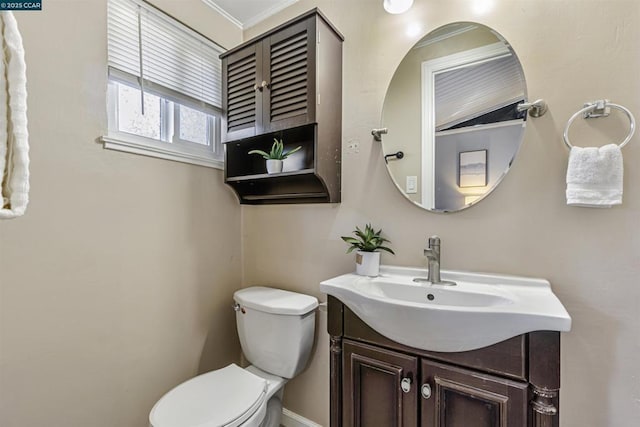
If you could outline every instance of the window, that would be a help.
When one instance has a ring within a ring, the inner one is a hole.
[[[222,168],[223,152],[220,141],[221,101],[221,65],[218,56],[224,50],[199,34],[149,5],[137,0],[108,0],[108,61],[109,69],[108,100],[109,134],[102,138],[106,148],[214,167]]]

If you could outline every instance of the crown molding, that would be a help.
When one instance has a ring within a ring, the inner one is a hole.
[[[221,15],[242,30],[243,28],[243,24],[212,0],[202,0],[206,5],[210,7]]]
[[[283,0],[265,10],[250,18],[246,22],[242,22],[230,14],[213,0],[201,0],[207,5],[223,16],[235,25],[242,30],[244,30],[256,25],[266,19],[297,2],[299,0]]]
[[[249,19],[243,24],[243,30],[254,26],[266,19],[272,16],[290,6],[299,0],[284,0]]]

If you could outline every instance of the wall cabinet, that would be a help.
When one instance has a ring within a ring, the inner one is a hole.
[[[444,353],[430,352],[401,345],[381,336],[370,328],[350,310],[334,297],[329,296],[328,330],[331,336],[330,384],[331,394],[331,427],[394,427],[536,427],[540,426],[557,427],[559,423],[559,333],[544,331],[522,335],[483,349],[457,353]]]
[[[280,26],[221,55],[222,63],[224,116],[222,134],[225,145],[225,182],[235,190],[242,203],[256,204],[271,203],[340,202],[340,192],[342,75],[342,36],[318,10],[314,9]],[[267,175],[264,159],[247,153],[254,148],[268,152],[274,138],[283,139],[286,151],[302,145],[301,150],[286,160],[282,174]]]

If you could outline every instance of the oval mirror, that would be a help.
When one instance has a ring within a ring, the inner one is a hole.
[[[426,209],[438,212],[453,212],[469,207],[488,195],[499,183],[509,170],[523,140],[527,112],[519,112],[517,106],[527,99],[525,80],[521,65],[515,53],[507,41],[492,29],[478,23],[460,22],[446,25],[431,32],[417,42],[400,63],[387,90],[383,108],[382,127],[389,129],[382,139],[382,146],[388,170],[396,185],[409,200]]]

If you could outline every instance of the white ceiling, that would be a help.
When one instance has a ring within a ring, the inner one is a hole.
[[[294,3],[299,0],[202,0],[206,4],[222,14],[241,28],[247,28],[252,26]]]

